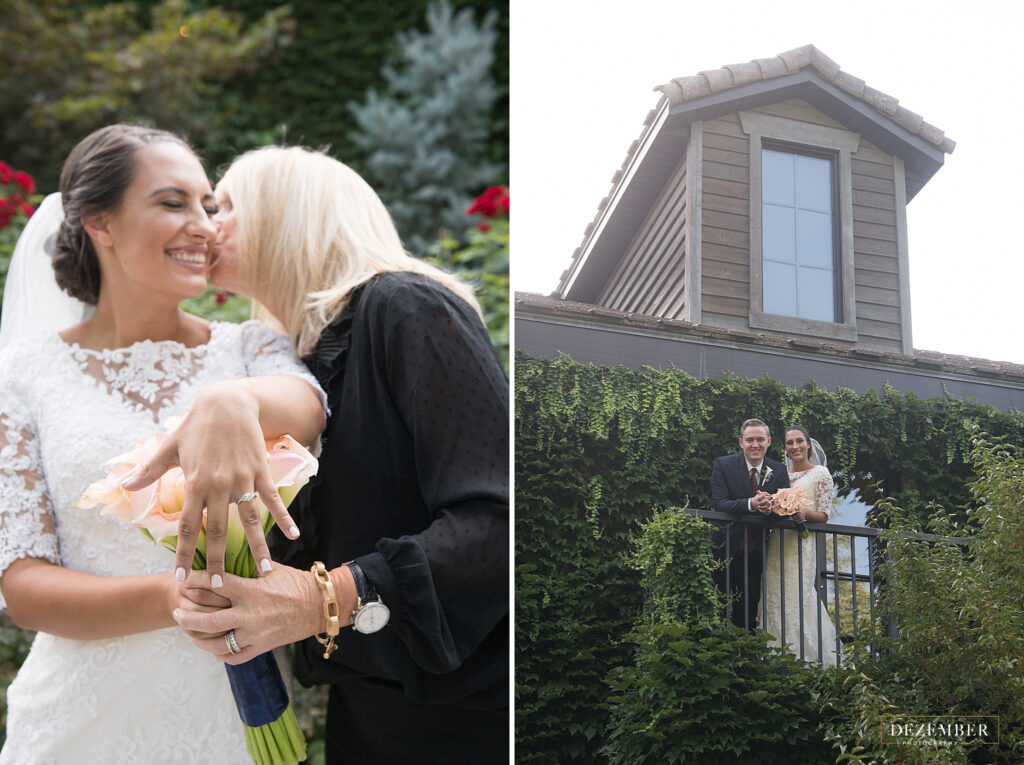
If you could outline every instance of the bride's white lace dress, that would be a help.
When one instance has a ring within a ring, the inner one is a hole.
[[[219,380],[266,374],[297,374],[316,384],[292,354],[287,340],[255,321],[243,324],[213,323],[209,343],[192,349],[175,342],[141,342],[127,348],[96,352],[68,344],[55,334],[13,344],[0,352],[0,572],[21,557],[39,557],[75,570],[107,577],[172,572],[174,554],[146,540],[140,531],[112,517],[73,507],[87,485],[106,474],[104,462],[161,429],[169,416],[184,416],[200,388]],[[147,765],[159,763],[251,763],[224,666],[175,627],[110,639],[78,640],[38,633],[26,661],[8,691],[7,738],[0,755],[2,765],[89,763]]]
[[[781,638],[794,655],[800,656],[800,635],[803,634],[804,661],[818,663],[820,655],[825,666],[836,666],[835,633],[833,624],[814,587],[817,570],[815,533],[802,541],[797,530],[777,529],[770,534],[765,552],[766,564],[765,574],[766,608],[757,610],[760,621],[766,611],[766,621],[758,626],[777,638],[776,645],[782,645]],[[822,512],[829,516],[832,508],[833,482],[829,471],[825,466],[817,465],[808,470],[789,474],[791,486],[801,488],[810,502],[808,509]],[[821,617],[820,652],[819,654],[818,613]],[[801,630],[801,598],[803,603],[803,630]],[[783,563],[780,568],[780,544],[782,548]]]

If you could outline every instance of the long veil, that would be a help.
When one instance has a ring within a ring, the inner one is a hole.
[[[84,320],[92,313],[93,308],[67,294],[56,284],[51,261],[56,233],[63,218],[63,211],[59,192],[47,196],[31,218],[18,239],[7,276],[0,318],[0,348],[15,340],[43,333],[56,332]]]

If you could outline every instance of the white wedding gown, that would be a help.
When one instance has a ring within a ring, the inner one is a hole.
[[[209,343],[190,349],[179,343],[142,341],[122,350],[93,351],[66,344],[56,333],[12,344],[0,352],[0,572],[20,557],[39,557],[71,569],[105,577],[172,572],[173,554],[147,540],[140,531],[115,518],[73,507],[87,486],[107,473],[104,463],[159,430],[170,416],[185,416],[198,390],[214,381],[266,374],[294,374],[316,383],[292,354],[288,341],[253,320],[244,324],[213,323]],[[174,627],[110,639],[78,640],[39,633],[8,694],[7,738],[0,755],[2,765],[85,763],[146,765],[251,762],[223,664]]]
[[[803,632],[804,661],[819,663],[819,654],[825,666],[836,666],[836,637],[833,623],[814,586],[817,570],[814,532],[801,541],[798,531],[786,529],[776,529],[769,535],[766,551],[765,587],[766,593],[766,608],[758,610],[758,620],[762,620],[762,613],[766,610],[766,621],[760,627],[776,637],[775,645],[780,645],[784,627],[784,642],[792,653],[800,657],[800,636]],[[810,502],[808,508],[830,515],[832,507],[833,482],[829,471],[825,466],[817,465],[808,470],[789,474],[791,486],[802,488]],[[780,577],[780,543],[782,547],[784,576]],[[818,635],[818,611],[821,617],[820,655]],[[803,604],[803,629],[801,632],[800,607],[801,593]],[[785,619],[783,619],[783,591]],[[802,562],[802,586],[800,572]],[[798,543],[802,550],[798,554]]]

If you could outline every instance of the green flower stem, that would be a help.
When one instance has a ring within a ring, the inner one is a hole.
[[[306,741],[290,703],[278,719],[268,724],[254,728],[244,725],[246,746],[256,765],[296,765],[306,759]],[[243,534],[241,540],[242,549],[232,556],[226,556],[226,571],[240,577],[256,578],[256,563]],[[274,521],[269,515],[264,521],[264,531],[267,531]],[[196,558],[200,555],[197,549]]]
[[[292,707],[289,706],[278,720],[259,728],[246,728],[245,732],[247,748],[257,765],[296,765],[306,759],[306,745]]]

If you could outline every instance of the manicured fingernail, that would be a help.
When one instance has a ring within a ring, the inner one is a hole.
[[[174,576],[175,580],[179,582],[184,582],[186,575],[186,570],[182,567],[178,567],[175,571]]]
[[[221,588],[223,584],[222,577],[216,574],[211,577],[211,585],[214,589]]]
[[[295,525],[290,526],[288,531],[289,533],[289,537],[293,539],[298,538],[300,534],[298,527]]]
[[[181,618],[182,614],[181,610],[180,609],[176,609],[172,612],[172,616],[176,622],[179,622]]]
[[[269,559],[263,559],[260,563],[260,570],[264,573],[268,573],[272,571],[272,567],[271,563]]]
[[[135,467],[124,476],[118,485],[122,487],[126,484],[130,482],[141,472],[139,467]]]

